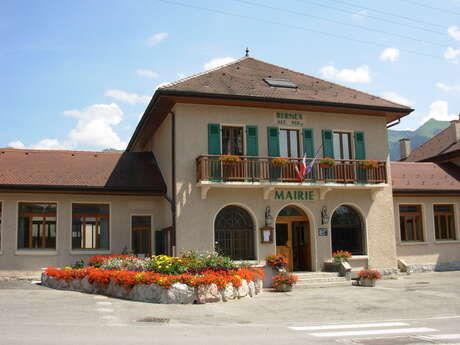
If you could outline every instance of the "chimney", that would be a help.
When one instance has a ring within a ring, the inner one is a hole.
[[[451,122],[451,126],[453,133],[452,132],[453,141],[454,143],[460,141],[460,112],[457,120],[452,120]]]
[[[410,139],[406,138],[403,138],[399,140],[400,146],[400,160],[402,161],[407,159],[411,152],[411,143]]]

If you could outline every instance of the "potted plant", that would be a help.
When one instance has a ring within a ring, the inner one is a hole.
[[[277,157],[277,158],[272,159],[272,163],[274,166],[281,167],[287,166],[291,162],[290,159],[281,157]]]
[[[223,155],[219,157],[219,159],[220,161],[225,164],[229,164],[239,162],[241,161],[241,158],[239,156],[231,155]]]
[[[274,254],[266,256],[266,264],[274,269],[280,271],[278,272],[285,271],[286,271],[288,264],[288,258],[284,255],[277,254]]]
[[[334,159],[326,157],[326,158],[321,159],[319,162],[320,167],[324,169],[330,168],[336,165],[336,161]]]
[[[361,166],[367,169],[376,168],[378,167],[379,163],[377,160],[363,160],[365,161],[361,161],[360,164]]]
[[[290,273],[285,272],[281,272],[274,276],[273,281],[273,286],[277,291],[282,292],[287,292],[292,291],[293,286],[295,285],[298,279],[299,278],[295,275]]]
[[[381,274],[376,270],[361,270],[358,274],[359,280],[360,278],[359,284],[362,286],[370,287],[374,287],[377,280],[381,278]]]
[[[344,250],[337,250],[337,251],[332,253],[332,256],[335,263],[339,263],[344,261],[348,261],[352,256],[352,253]]]

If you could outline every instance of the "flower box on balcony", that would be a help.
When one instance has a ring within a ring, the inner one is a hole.
[[[241,161],[241,158],[239,156],[229,155],[224,155],[220,157],[219,156],[219,160],[224,164],[231,164],[236,163]]]
[[[378,168],[379,162],[375,160],[365,160],[361,162],[360,161],[360,165],[366,169]]]
[[[286,158],[278,157],[273,159],[272,162],[273,165],[278,167],[282,167],[286,166],[292,162],[290,160]]]
[[[336,161],[334,159],[330,158],[324,158],[319,161],[320,168],[327,169],[332,167],[336,165]]]

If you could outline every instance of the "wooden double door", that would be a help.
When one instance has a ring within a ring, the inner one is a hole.
[[[279,216],[276,221],[276,240],[277,254],[287,255],[289,262],[288,271],[311,271],[311,254],[310,229],[308,219],[306,216]]]

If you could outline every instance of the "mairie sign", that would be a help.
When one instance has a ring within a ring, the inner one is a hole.
[[[274,199],[277,200],[296,200],[300,201],[304,200],[309,201],[314,200],[314,192],[312,191],[307,191],[309,190],[303,191],[292,190],[287,191],[279,190],[275,190],[274,195]]]

